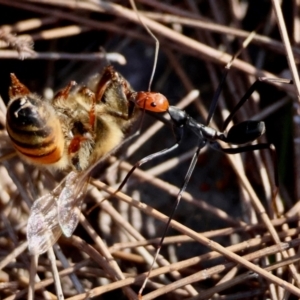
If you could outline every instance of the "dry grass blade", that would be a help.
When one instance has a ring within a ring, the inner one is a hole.
[[[179,223],[173,220],[171,222],[171,226],[177,230],[191,237],[196,241],[204,245],[209,248],[214,250],[224,255],[229,259],[233,261],[241,264],[247,268],[253,271],[284,288],[292,293],[300,296],[300,289],[289,283],[284,281],[259,267],[255,265],[235,254],[230,251],[228,251],[219,244],[193,231]],[[139,208],[144,212],[151,215],[155,214],[155,218],[156,218],[166,223],[168,219],[167,216],[164,215],[143,203],[141,203],[125,195],[120,195],[118,192],[117,196],[124,201]],[[97,184],[98,188],[100,188],[114,195],[114,189],[108,187],[99,181]],[[286,251],[287,247],[286,243],[281,243],[283,244],[276,249],[280,251]],[[150,276],[154,276],[151,272]],[[185,282],[183,285],[187,284]],[[207,276],[204,277],[207,278]]]
[[[118,151],[115,156],[95,168],[93,184],[83,203],[80,224],[71,238],[61,238],[55,257],[40,256],[38,261],[28,253],[25,229],[33,200],[53,190],[66,174],[59,172],[50,174],[41,169],[25,164],[14,152],[5,128],[9,80],[9,74],[14,73],[33,91],[40,95],[51,95],[72,80],[82,83],[91,75],[101,72],[108,59],[137,91],[148,89],[154,54],[154,41],[148,34],[128,1],[27,0],[17,1],[0,0],[0,57],[1,61],[0,112],[0,206],[1,210],[0,227],[0,299],[42,299],[58,297],[75,300],[95,297],[121,299],[135,299],[148,270],[174,200],[183,181],[189,161],[197,142],[194,136],[188,132],[178,150],[146,164],[131,177],[123,194],[110,198],[111,194],[134,163],[143,157],[172,145],[175,141],[170,127],[145,114],[140,137],[131,140]],[[263,119],[266,123],[266,137],[258,142],[274,143],[277,151],[280,182],[278,195],[272,197],[274,175],[271,155],[265,151],[228,156],[206,149],[201,153],[187,190],[173,221],[170,236],[166,237],[162,251],[144,292],[143,299],[208,299],[214,297],[233,299],[287,299],[300,298],[299,255],[299,181],[298,170],[300,125],[298,104],[294,85],[261,84],[248,102],[241,108],[234,121]],[[252,42],[234,62],[218,104],[212,127],[218,128],[245,92],[258,76],[279,78],[297,76],[292,54],[298,63],[300,55],[297,36],[288,41],[299,28],[299,5],[296,0],[292,10],[284,0],[281,8],[278,1],[168,1],[140,0],[135,2],[141,18],[158,39],[161,45],[151,90],[163,93],[172,105],[183,108],[200,123],[204,123],[211,100],[225,66],[250,32],[259,28]],[[62,289],[57,293],[54,286],[60,284]],[[56,277],[51,273],[51,268],[56,269]],[[290,152],[294,142],[294,154]]]
[[[298,102],[295,101],[294,106],[294,113],[295,115],[293,119],[294,125],[294,131],[295,135],[294,140],[295,162],[295,170],[296,178],[295,182],[297,195],[295,196],[299,199],[300,195],[299,182],[300,175],[299,160],[298,161],[299,153],[299,149],[298,140],[300,135],[299,128],[299,116],[300,110],[299,106],[300,96],[300,85],[299,76],[294,57],[292,51],[287,31],[279,1],[273,0],[272,2],[274,10],[276,15],[278,26],[280,31],[281,37],[284,43],[287,56],[287,60],[295,86],[297,91],[296,95],[297,95]],[[295,22],[296,24],[296,19]]]

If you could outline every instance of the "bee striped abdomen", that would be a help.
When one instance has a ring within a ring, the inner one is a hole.
[[[9,105],[7,111],[7,130],[9,135],[16,150],[24,157],[32,163],[41,164],[53,164],[59,161],[63,155],[64,147],[64,141],[61,126],[52,108],[40,99],[35,99],[35,95],[26,96],[14,99]]]

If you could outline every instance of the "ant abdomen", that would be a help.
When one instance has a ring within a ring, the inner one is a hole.
[[[231,127],[227,134],[226,139],[225,141],[229,143],[237,145],[244,144],[248,143],[255,140],[261,136],[265,131],[265,123],[262,121],[254,121],[248,120],[235,125]]]

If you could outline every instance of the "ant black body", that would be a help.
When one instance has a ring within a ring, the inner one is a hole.
[[[170,116],[173,129],[176,139],[176,143],[172,146],[150,155],[137,162],[128,173],[115,193],[120,191],[136,168],[153,159],[173,151],[181,144],[185,130],[190,130],[198,137],[198,146],[191,161],[183,183],[178,194],[161,239],[156,252],[152,265],[139,293],[140,297],[146,284],[154,263],[159,253],[171,221],[180,202],[183,192],[185,191],[198,159],[201,149],[207,145],[211,146],[214,149],[229,154],[235,154],[250,151],[264,149],[268,149],[274,152],[274,148],[272,144],[266,143],[262,143],[247,145],[261,136],[265,133],[265,123],[262,121],[256,121],[248,120],[234,125],[226,132],[228,125],[233,118],[235,114],[249,98],[261,82],[275,82],[292,84],[292,80],[262,77],[255,81],[249,89],[233,109],[224,122],[222,133],[209,126],[209,124],[212,118],[224,83],[230,68],[230,64],[228,64],[218,87],[213,98],[209,111],[208,117],[205,124],[199,123],[185,112],[185,111],[174,106],[170,106],[166,97],[160,93],[152,92],[135,92],[131,94],[129,99],[135,103],[139,107],[147,111],[158,113],[167,112]],[[276,189],[273,197],[277,195],[278,177],[276,165],[276,154],[274,160],[274,173]],[[238,146],[234,148],[224,148],[220,145],[219,141]]]
[[[233,118],[238,109],[247,101],[256,88],[259,83],[264,81],[286,83],[292,84],[292,80],[281,79],[259,78],[250,88],[233,109],[231,113],[224,122],[222,133],[209,126],[212,117],[219,97],[221,88],[221,83],[213,99],[209,112],[206,124],[199,123],[185,112],[185,111],[174,106],[170,106],[166,97],[159,93],[153,92],[138,92],[132,93],[130,100],[134,102],[137,106],[147,111],[159,113],[163,112],[167,112],[170,116],[174,133],[176,138],[176,143],[171,147],[152,154],[137,162],[127,175],[119,187],[118,192],[124,185],[130,176],[136,168],[156,157],[163,155],[172,151],[179,146],[182,140],[185,130],[190,129],[198,138],[198,147],[190,166],[190,172],[192,173],[196,159],[201,149],[208,144],[216,150],[229,154],[235,154],[253,150],[266,149],[270,149],[271,145],[268,143],[261,143],[253,145],[247,145],[234,148],[222,148],[218,141],[224,142],[228,144],[237,145],[243,145],[254,141],[265,133],[265,123],[262,121],[256,121],[248,120],[232,126],[227,133],[225,131],[229,123]],[[228,73],[228,69],[223,76],[226,77]],[[182,186],[186,187],[187,182]],[[276,185],[278,184],[276,175],[276,181]],[[179,192],[182,193],[185,188]],[[186,178],[191,175],[187,174]],[[225,82],[223,78],[221,82]]]
[[[129,100],[135,103],[141,109],[155,113],[160,113],[167,112],[170,116],[172,125],[176,140],[173,146],[147,156],[136,163],[128,173],[115,193],[120,191],[136,168],[153,159],[173,151],[180,145],[185,131],[190,130],[195,134],[198,140],[198,146],[191,161],[183,182],[178,193],[173,207],[166,224],[164,231],[148,273],[139,291],[139,299],[142,299],[142,293],[147,283],[155,262],[159,254],[167,232],[176,210],[180,202],[183,192],[185,191],[198,159],[201,149],[208,145],[214,149],[229,154],[234,154],[263,149],[268,149],[273,152],[273,156],[275,187],[272,197],[275,199],[278,188],[278,181],[276,151],[273,145],[269,143],[248,144],[254,141],[265,133],[265,123],[262,121],[255,121],[249,120],[233,125],[226,133],[226,129],[236,113],[250,97],[257,87],[262,82],[271,82],[292,84],[291,80],[284,79],[260,77],[253,83],[243,97],[242,97],[224,122],[222,131],[220,132],[209,126],[211,120],[216,109],[219,97],[233,61],[250,42],[256,32],[252,32],[243,43],[243,47],[233,56],[230,62],[226,65],[225,70],[212,100],[209,110],[208,116],[205,124],[199,123],[185,112],[185,111],[174,106],[170,106],[166,97],[159,93],[151,92],[151,86],[156,66],[158,52],[159,46],[159,42],[157,38],[143,21],[135,5],[134,0],[130,0],[131,5],[135,11],[141,23],[156,43],[156,48],[153,68],[149,84],[148,92],[134,92],[129,95]],[[234,148],[223,148],[219,141],[232,145],[238,145]]]

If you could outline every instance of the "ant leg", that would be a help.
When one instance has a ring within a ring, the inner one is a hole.
[[[227,154],[237,154],[245,152],[253,151],[258,150],[263,150],[265,149],[270,151],[272,155],[273,164],[274,176],[275,190],[274,188],[272,197],[274,200],[278,193],[279,181],[278,167],[278,162],[276,150],[273,144],[267,143],[262,143],[251,145],[242,146],[235,148],[223,148],[219,143],[215,141],[216,142],[210,142],[209,145],[214,149],[218,151],[220,151]]]
[[[136,168],[140,167],[142,165],[147,162],[171,152],[177,148],[181,143],[183,136],[184,132],[184,128],[185,128],[183,124],[181,124],[173,122],[173,133],[175,134],[176,142],[173,146],[170,147],[157,152],[149,155],[145,157],[136,163],[128,173],[119,186],[115,193],[119,192],[124,186]]]
[[[226,66],[221,79],[217,88],[213,96],[213,98],[209,108],[208,116],[206,121],[206,125],[209,125],[210,122],[216,109],[219,98],[224,85],[228,74],[230,69],[230,66]]]
[[[191,176],[193,172],[199,157],[201,149],[206,145],[207,141],[203,138],[199,138],[199,144],[197,149],[193,156],[187,172],[185,176],[184,181],[177,195],[176,200],[174,204],[165,227],[160,241],[158,246],[152,263],[145,279],[139,291],[138,296],[139,294],[139,299],[142,299],[142,293],[147,283],[155,262],[156,262],[161,249],[168,230],[170,226],[170,223],[174,216],[175,212],[177,209],[183,194],[189,182]]]
[[[234,60],[239,56],[242,51],[246,48],[253,38],[255,34],[254,30],[244,41],[242,46],[232,57],[225,67],[222,77],[216,90],[213,97],[212,101],[210,105],[207,119],[206,124],[208,126],[212,118],[214,113],[222,90],[226,79],[232,64],[233,64]]]
[[[224,131],[227,127],[229,123],[233,118],[236,113],[243,105],[249,98],[252,94],[257,88],[257,86],[264,82],[282,83],[289,84],[293,84],[292,80],[281,78],[273,78],[263,77],[259,77],[250,87],[246,92],[245,94],[240,100],[235,107],[234,107],[229,115],[224,122],[223,125],[222,131]]]
[[[135,164],[132,168],[127,174],[125,178],[123,180],[114,194],[120,191],[124,186],[128,180],[129,178],[135,170],[135,169],[139,167],[145,163],[154,159],[157,157],[159,157],[171,152],[177,148],[180,145],[181,141],[182,140],[178,140],[174,145],[169,148],[167,148],[152,154],[145,157],[136,163]]]

